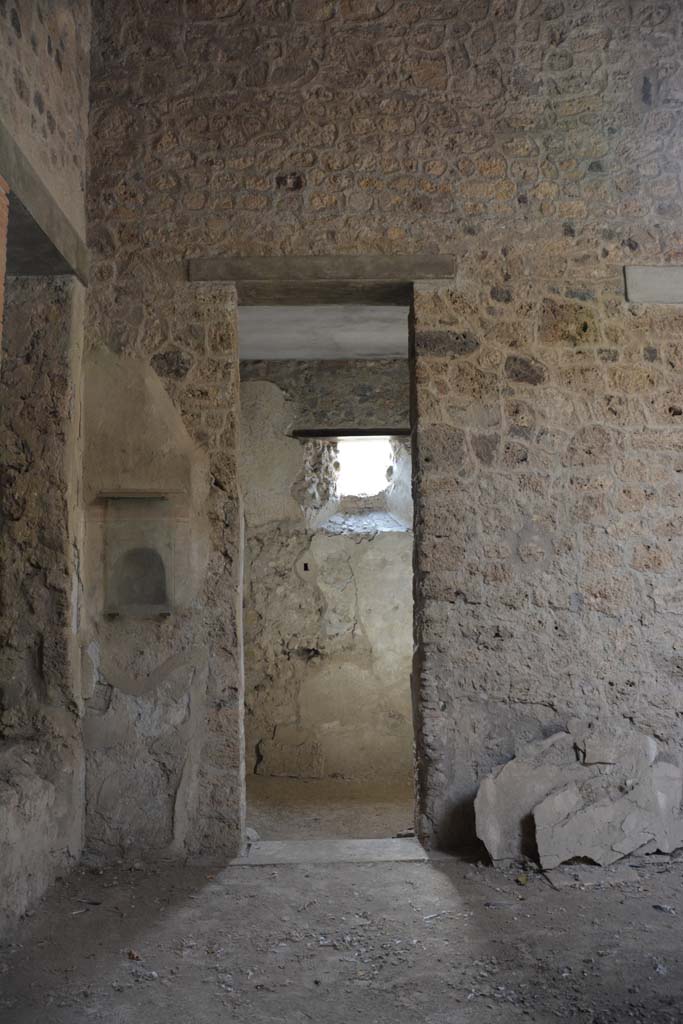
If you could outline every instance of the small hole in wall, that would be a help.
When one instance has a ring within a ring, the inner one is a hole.
[[[303,570],[306,572],[310,571],[309,570],[309,563],[305,562],[304,562],[303,566]]]

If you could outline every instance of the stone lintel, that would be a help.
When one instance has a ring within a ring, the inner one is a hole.
[[[329,257],[211,257],[188,260],[188,276],[190,281],[234,281],[241,305],[263,305],[350,304],[407,305],[411,302],[413,284],[418,281],[453,276],[455,260],[450,256],[391,256],[379,255],[349,256],[344,255]]]
[[[351,437],[409,437],[411,433],[410,427],[384,427],[370,428],[340,427],[333,429],[327,428],[295,429],[290,433],[293,438],[304,440],[309,439],[335,439]]]

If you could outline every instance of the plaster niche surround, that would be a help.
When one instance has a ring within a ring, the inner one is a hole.
[[[168,497],[164,495],[132,496],[110,496],[106,496],[104,531],[105,579],[104,594],[104,614],[138,617],[170,614],[173,606],[174,592],[174,523]]]

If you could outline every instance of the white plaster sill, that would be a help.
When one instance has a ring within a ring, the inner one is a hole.
[[[337,513],[318,527],[321,532],[336,535],[374,535],[379,533],[394,532],[406,533],[410,531],[410,527],[403,523],[387,512],[370,512],[349,514]]]

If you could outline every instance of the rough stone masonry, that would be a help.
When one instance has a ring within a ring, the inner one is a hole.
[[[8,657],[22,661],[26,708],[65,704],[70,756],[95,722],[106,727],[90,742],[86,841],[109,857],[130,845],[144,851],[234,850],[244,835],[240,594],[242,546],[237,472],[238,330],[233,289],[204,292],[187,285],[187,258],[218,255],[253,256],[450,254],[456,277],[418,289],[414,302],[412,375],[416,521],[414,717],[416,726],[420,836],[445,847],[474,837],[474,797],[481,779],[529,743],[566,729],[569,719],[615,716],[656,739],[660,751],[680,764],[683,729],[680,572],[683,481],[683,314],[679,306],[629,305],[624,296],[623,265],[677,265],[683,261],[681,6],[647,0],[334,0],[128,0],[0,3],[0,118],[47,193],[81,235],[87,219],[92,268],[87,303],[83,395],[93,397],[100,362],[146,397],[132,451],[152,437],[163,389],[172,437],[197,453],[185,490],[196,574],[177,618],[143,627],[105,621],[92,596],[101,481],[76,460],[80,437],[56,431],[58,457],[47,474],[63,487],[67,472],[86,526],[83,581],[63,508],[34,497],[0,524],[1,546],[12,562],[26,537],[51,542],[23,567],[40,591],[74,598],[57,621],[38,600]],[[64,678],[47,687],[40,644],[55,624],[81,647],[81,659],[63,656]],[[29,374],[64,335],[58,316],[34,334],[22,373]],[[49,437],[67,391],[63,379],[33,415]],[[66,700],[80,679],[80,660],[93,690],[83,702]],[[30,715],[31,743],[43,740],[45,720]],[[139,752],[146,769],[137,778],[130,768],[130,752]],[[60,761],[34,777],[54,786]],[[148,806],[158,814],[154,837],[145,830]],[[84,789],[74,789],[75,819],[80,821]],[[111,775],[129,780],[110,788],[98,785]],[[81,172],[88,166],[87,216]],[[42,558],[61,567],[57,581]],[[52,824],[63,819],[45,803]]]
[[[420,706],[423,710],[425,809],[432,819],[466,828],[478,778],[513,755],[520,744],[565,727],[568,717],[616,713],[654,736],[676,755],[681,708],[678,683],[677,633],[680,611],[677,563],[680,548],[677,507],[680,501],[678,420],[680,373],[677,309],[633,310],[625,325],[623,304],[608,304],[597,313],[590,304],[552,297],[530,302],[525,335],[520,339],[518,318],[510,306],[488,306],[477,289],[459,289],[420,292],[416,298],[414,354],[417,401],[417,521]],[[462,353],[463,334],[479,342]]]
[[[156,282],[179,280],[190,256],[443,252],[456,256],[457,276],[451,287],[422,290],[416,299],[414,381],[416,445],[418,658],[415,684],[421,835],[442,845],[473,835],[473,801],[480,777],[514,754],[516,744],[564,728],[568,717],[607,710],[626,717],[677,754],[681,743],[679,557],[681,332],[683,316],[675,307],[632,307],[624,299],[623,264],[676,262],[681,249],[680,131],[683,103],[679,5],[611,0],[473,0],[464,3],[345,0],[326,4],[199,0],[190,4],[95,4],[89,210],[95,269],[90,308],[99,343],[126,355],[136,339],[160,336],[177,347]]]

